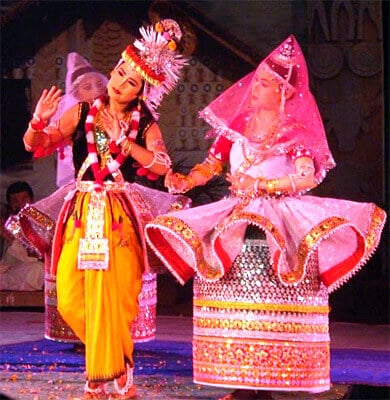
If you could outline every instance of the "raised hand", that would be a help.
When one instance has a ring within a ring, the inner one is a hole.
[[[38,100],[33,116],[36,119],[44,121],[48,121],[55,113],[57,111],[58,105],[60,99],[63,91],[55,86],[51,86],[50,90],[44,89],[39,100]]]
[[[104,129],[108,134],[113,141],[114,139],[114,141],[118,139],[121,133],[121,127],[120,120],[115,115],[111,114],[107,108],[106,108],[102,110],[101,116],[102,120]]]

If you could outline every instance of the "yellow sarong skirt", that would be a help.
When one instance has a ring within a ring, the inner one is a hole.
[[[130,328],[138,313],[138,298],[142,284],[142,252],[127,205],[127,200],[121,192],[108,191],[105,195],[104,222],[104,236],[109,240],[109,270],[78,270],[79,239],[85,237],[86,221],[90,196],[90,192],[78,192],[73,200],[62,234],[62,248],[57,267],[57,281],[58,311],[67,323],[85,345],[86,374],[89,381],[100,381],[111,380],[118,377],[125,372],[125,361],[133,365],[133,344]]]

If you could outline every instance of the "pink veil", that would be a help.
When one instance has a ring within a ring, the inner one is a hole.
[[[248,120],[255,110],[251,104],[251,92],[257,72],[265,70],[282,84],[282,92],[292,90],[293,94],[290,98],[282,96],[281,118],[282,128],[279,133],[277,141],[273,145],[271,151],[276,153],[285,152],[301,147],[310,151],[313,156],[316,170],[315,174],[318,184],[322,181],[328,171],[336,165],[329,149],[323,124],[315,99],[310,91],[307,67],[303,53],[294,36],[291,35],[268,55],[259,65],[256,70],[252,72],[234,84],[208,106],[200,112],[200,116],[211,125],[215,134],[227,136],[230,140],[244,133],[246,123],[242,123],[243,119]]]

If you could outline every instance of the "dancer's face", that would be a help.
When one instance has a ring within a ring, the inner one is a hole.
[[[280,84],[277,80],[273,79],[272,75],[265,71],[259,71],[254,78],[254,82],[252,88],[252,94],[251,103],[253,107],[257,109],[274,110],[278,110],[280,106],[281,101],[281,97]]]
[[[114,99],[118,102],[123,103],[129,103],[136,98],[139,94],[141,90],[143,83],[141,75],[132,68],[129,64],[125,63],[121,63],[111,72],[111,76],[107,86],[108,92],[109,97]]]

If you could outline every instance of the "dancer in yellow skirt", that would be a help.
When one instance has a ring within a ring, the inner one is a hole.
[[[46,155],[61,145],[72,143],[74,168],[77,174],[75,188],[68,194],[58,219],[52,252],[52,271],[57,277],[58,311],[85,345],[86,373],[85,398],[107,398],[107,382],[113,380],[115,391],[112,396],[119,399],[135,398],[136,394],[133,378],[133,344],[129,328],[138,314],[138,299],[142,283],[142,273],[146,267],[146,249],[142,227],[148,211],[144,198],[132,183],[136,175],[143,175],[152,180],[166,173],[171,166],[157,121],[156,109],[165,94],[172,90],[177,82],[185,60],[176,49],[182,35],[180,28],[175,21],[167,19],[159,22],[155,25],[140,29],[141,37],[123,51],[121,59],[111,73],[106,95],[96,99],[91,106],[87,103],[80,103],[69,109],[55,122],[48,125],[47,121],[56,113],[62,90],[53,87],[43,91],[24,137],[25,148],[36,156]]]
[[[123,374],[123,360],[126,359],[132,364],[133,345],[130,336],[129,327],[136,317],[138,312],[137,298],[142,286],[142,250],[129,215],[129,210],[122,206],[121,194],[109,190],[102,199],[104,208],[104,238],[107,238],[109,245],[109,265],[107,270],[100,270],[90,269],[82,270],[78,269],[79,243],[81,238],[86,237],[85,223],[75,230],[75,221],[68,223],[64,231],[63,244],[58,264],[57,279],[58,308],[60,312],[83,343],[91,343],[91,346],[86,346],[86,369],[93,380],[109,380]],[[88,191],[79,193],[72,208],[72,213],[87,216],[88,221],[88,208],[91,203],[91,193]],[[104,356],[101,345],[118,350]],[[113,229],[114,223],[123,217],[122,229]]]

